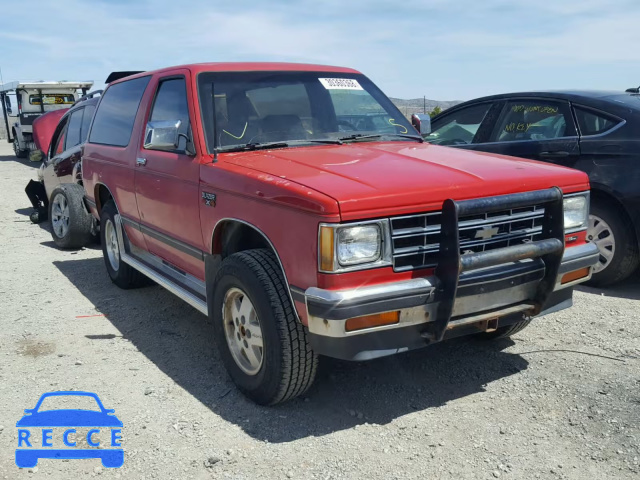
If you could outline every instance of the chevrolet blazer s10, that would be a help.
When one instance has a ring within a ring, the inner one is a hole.
[[[124,289],[141,285],[147,276],[208,316],[226,369],[241,391],[260,404],[275,404],[304,393],[313,381],[319,355],[359,361],[410,350],[457,336],[475,334],[490,338],[514,334],[536,316],[571,306],[573,285],[588,280],[599,253],[595,245],[586,241],[589,198],[589,180],[583,172],[533,161],[430,145],[419,135],[430,131],[427,119],[416,118],[415,128],[368,78],[353,69],[299,64],[259,63],[219,63],[181,66],[132,75],[109,84],[99,102],[83,152],[82,177],[87,208],[99,221],[106,268],[113,282]]]

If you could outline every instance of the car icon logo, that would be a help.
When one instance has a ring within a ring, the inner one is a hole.
[[[121,443],[121,431],[123,424],[114,414],[114,410],[105,408],[97,394],[89,392],[73,391],[58,391],[43,394],[33,409],[25,409],[25,415],[15,424],[18,429],[18,447],[15,452],[15,464],[21,468],[31,468],[36,466],[40,458],[57,459],[75,459],[100,458],[104,468],[117,468],[123,465],[124,453]],[[93,409],[45,409],[43,402],[68,396],[72,402],[77,397],[89,402]],[[87,430],[85,435],[87,448],[77,448],[79,431]]]

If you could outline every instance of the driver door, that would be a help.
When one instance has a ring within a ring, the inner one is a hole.
[[[140,137],[135,170],[135,189],[142,230],[149,250],[172,265],[198,278],[204,279],[203,240],[200,225],[200,216],[199,177],[200,167],[197,156],[189,156],[186,151],[186,139],[181,136],[178,146],[172,150],[154,150],[145,148],[144,139]],[[194,104],[187,87],[190,73],[185,70],[179,70],[166,77],[154,78],[145,95],[154,95],[149,99],[151,104],[145,119],[145,124],[156,121],[180,121],[180,134],[189,135],[192,113],[189,108]]]

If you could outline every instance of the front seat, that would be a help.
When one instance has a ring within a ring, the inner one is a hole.
[[[254,140],[258,134],[257,117],[257,113],[251,102],[244,92],[239,92],[227,98],[227,106],[228,118],[226,124],[221,126],[218,132],[219,141],[220,145],[236,145],[249,143]]]
[[[268,115],[263,118],[261,122],[262,141],[280,141],[305,139],[308,138],[308,133],[304,128],[301,119],[296,115],[288,114],[282,115]]]

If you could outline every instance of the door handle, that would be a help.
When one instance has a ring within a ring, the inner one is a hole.
[[[567,157],[571,154],[570,153],[566,151],[545,151],[540,153],[540,156],[550,158],[562,158]]]
[[[147,162],[146,158],[142,158],[140,157],[136,159],[136,162],[137,166],[145,166]]]

